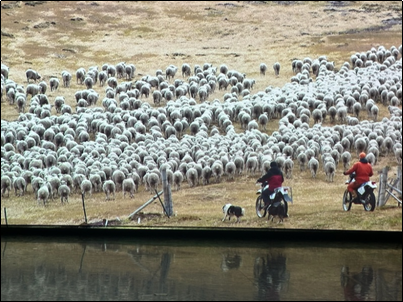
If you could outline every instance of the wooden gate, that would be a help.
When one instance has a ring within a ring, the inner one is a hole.
[[[398,203],[399,208],[402,204],[402,170],[400,166],[397,169],[397,178],[388,178],[388,173],[390,168],[386,167],[382,169],[380,176],[379,192],[377,204],[378,207],[385,205],[391,195]]]

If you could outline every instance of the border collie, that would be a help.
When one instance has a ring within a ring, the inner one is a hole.
[[[280,202],[275,202],[277,203],[271,204],[268,208],[268,220],[271,221],[269,220],[273,221],[274,217],[278,215],[279,219],[278,223],[283,222],[283,218],[285,217],[285,209],[284,205]]]
[[[222,221],[226,221],[225,220],[228,215],[228,220],[230,220],[234,215],[237,219],[236,220],[236,222],[240,222],[240,217],[244,216],[245,214],[245,209],[238,206],[235,206],[231,204],[225,204],[222,209],[223,209],[224,216],[222,220]]]

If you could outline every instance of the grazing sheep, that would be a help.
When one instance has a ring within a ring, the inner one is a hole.
[[[212,176],[216,177],[215,178],[216,183],[219,183],[224,172],[224,168],[222,163],[223,162],[219,160],[215,160],[211,167],[212,171]]]
[[[175,187],[176,191],[180,190],[181,183],[182,183],[184,179],[183,175],[180,171],[176,170],[175,172],[174,170],[173,177],[173,183]]]
[[[192,167],[188,169],[187,169],[186,173],[186,177],[189,185],[191,187],[197,186],[199,183],[199,175],[196,169]]]
[[[394,154],[397,162],[400,166],[402,163],[402,148],[401,147],[399,148],[395,148],[394,150]]]
[[[47,89],[47,85],[45,81],[42,81],[38,83],[38,87],[39,85],[41,89],[40,90],[41,94],[46,94]]]
[[[259,126],[257,122],[255,121],[257,120],[250,120],[247,125],[247,130],[250,131],[254,129],[259,129]]]
[[[275,76],[279,76],[280,68],[280,64],[281,63],[277,62],[273,64],[273,68],[274,70]]]
[[[269,121],[268,115],[267,112],[263,112],[265,113],[260,114],[258,118],[258,120],[259,124],[264,131],[268,130],[266,128],[266,127]]]
[[[99,85],[102,87],[104,86],[108,78],[108,76],[106,72],[104,71],[100,71],[98,74]]]
[[[319,168],[319,161],[314,157],[313,157],[309,160],[308,165],[308,167],[311,172],[312,178],[316,178],[316,175]]]
[[[338,108],[337,109],[337,113],[338,121],[341,123],[345,123],[347,120],[347,108],[346,106],[342,106]]]
[[[129,176],[133,179],[134,185],[134,192],[137,192],[138,190],[139,184],[141,183],[141,179],[139,174],[135,171],[133,171]]]
[[[26,96],[24,94],[18,93],[15,98],[15,102],[17,106],[19,114],[20,113],[25,113],[26,101]]]
[[[118,82],[116,78],[114,77],[109,77],[107,80],[107,85],[113,89],[116,89],[117,85],[118,87]]]
[[[143,181],[145,182],[146,190],[153,194],[157,191],[158,191],[158,184],[161,182],[160,177],[158,174],[149,170],[150,171],[147,171],[146,175],[144,175]]]
[[[308,162],[307,156],[305,152],[302,152],[297,155],[297,159],[300,167],[300,171],[305,171],[306,167],[306,166]]]
[[[227,65],[223,64],[221,66],[220,64],[219,70],[221,74],[227,75],[229,69],[228,69]]]
[[[45,205],[46,205],[50,195],[50,185],[42,180],[41,182],[40,180],[40,186],[37,192],[37,200],[38,202],[42,201],[44,206]]]
[[[146,83],[142,85],[140,89],[140,97],[144,96],[143,95],[147,98],[148,98],[151,92],[151,85],[148,83]]]
[[[16,92],[14,88],[9,88],[6,92],[6,96],[8,100],[10,105],[13,105],[15,101]]]
[[[260,73],[260,74],[264,76],[267,70],[267,65],[265,63],[261,63],[259,67]]]
[[[28,84],[26,88],[26,96],[31,95],[33,97],[41,93],[41,87],[39,85],[35,84]]]
[[[110,199],[110,194],[113,193],[113,199],[115,199],[115,183],[111,180],[106,180],[103,185],[103,192],[105,193],[106,197],[105,201]]]
[[[355,102],[353,106],[353,112],[356,118],[358,119],[361,111],[362,109],[362,107],[360,103],[359,102]]]
[[[85,80],[86,70],[82,67],[76,70],[76,83],[79,84],[83,84],[84,80]]]
[[[126,80],[132,80],[134,77],[134,73],[135,75],[136,68],[134,64],[130,63],[131,64],[126,64],[125,67]]]
[[[225,173],[227,176],[229,181],[230,180],[234,180],[235,175],[236,171],[236,166],[234,162],[233,161],[229,161],[225,166]]]
[[[68,202],[68,199],[70,194],[70,190],[69,186],[65,183],[63,183],[59,186],[58,190],[58,194],[60,197],[61,202],[63,205],[63,202]]]
[[[154,90],[153,93],[153,101],[155,105],[160,105],[160,104],[162,100],[162,95],[160,91],[158,90]]]
[[[170,66],[166,68],[166,73],[165,71],[166,77],[166,79],[169,80],[174,78],[176,73],[178,69],[179,68],[173,65],[170,65]]]
[[[245,164],[246,168],[246,171],[253,175],[257,173],[259,165],[258,160],[256,157],[248,157]]]
[[[7,197],[9,197],[9,194],[11,190],[12,184],[12,182],[9,176],[5,175],[2,175],[1,178],[1,196],[2,198],[7,190]]]
[[[365,139],[362,137],[360,137],[355,140],[354,145],[355,148],[358,156],[359,152],[360,153],[365,151],[367,147],[367,143]]]
[[[366,158],[368,162],[369,163],[373,166],[377,164],[377,159],[375,155],[371,152],[368,152],[366,156]]]
[[[123,181],[126,177],[125,174],[120,170],[116,170],[114,171],[113,172],[111,178],[115,184],[116,185],[116,189],[120,188],[121,190]]]
[[[72,177],[73,181],[73,185],[74,193],[77,193],[78,190],[81,189],[81,184],[86,178],[86,176],[82,173],[75,173]]]
[[[94,174],[90,174],[89,179],[90,183],[91,181],[93,191],[96,192],[101,192],[102,186],[102,180],[100,174],[96,173],[92,173]]]
[[[84,84],[86,87],[86,89],[92,89],[93,85],[94,85],[94,81],[92,77],[88,76],[86,76],[84,80]]]
[[[351,156],[350,152],[346,151],[345,151],[341,154],[341,158],[343,165],[344,170],[348,170],[350,166]]]
[[[115,77],[117,73],[116,67],[113,65],[107,65],[105,70],[107,73],[108,78],[111,77]]]
[[[85,196],[85,194],[89,192],[91,197],[92,195],[92,184],[90,180],[86,179],[84,179],[81,183],[81,185],[80,183],[81,194]]]
[[[336,169],[335,163],[331,161],[327,161],[324,166],[326,177],[326,181],[331,182],[333,182]]]
[[[72,79],[72,75],[68,72],[64,70],[64,71],[61,72],[61,74],[64,88],[65,87],[70,87],[71,79]]]
[[[181,68],[182,72],[182,77],[185,78],[185,76],[188,77],[190,77],[191,73],[191,68],[189,64],[185,63],[184,63]]]
[[[27,71],[26,69],[26,73],[27,83],[28,81],[28,84],[31,79],[34,80],[35,83],[37,79],[38,80],[41,79],[41,75],[36,71],[32,69],[28,69]]]
[[[330,154],[333,158],[335,162],[336,167],[337,166],[340,160],[340,156],[341,158],[339,151],[335,149],[333,149],[330,153]]]
[[[218,86],[220,91],[222,89],[227,90],[228,86],[230,82],[228,81],[230,80],[224,77],[220,77],[218,80]],[[193,89],[197,89],[197,84],[195,84],[194,86],[195,88]]]
[[[323,119],[322,112],[320,109],[316,108],[312,111],[312,116],[315,124],[320,123],[322,123]]]
[[[2,63],[1,64],[1,75],[3,75],[4,79],[8,79],[9,73],[9,67],[6,65]]]
[[[388,157],[389,153],[393,151],[393,147],[394,143],[391,137],[390,136],[386,136],[388,137],[385,137],[383,142],[382,144],[382,148]]]
[[[292,177],[292,175],[294,163],[291,158],[287,158],[284,163],[284,167],[283,167],[285,175],[286,178],[291,179]]]
[[[378,118],[379,110],[379,108],[374,104],[371,108],[371,115],[373,119],[374,122],[376,122]]]
[[[125,62],[119,62],[115,67],[116,71],[116,75],[118,79],[122,78],[124,77],[125,69]]]
[[[134,196],[135,188],[135,184],[133,179],[131,178],[126,178],[128,179],[124,179],[122,185],[123,189],[122,187],[123,193],[123,197],[125,197],[127,191],[128,192],[130,193],[130,198],[133,198]]]
[[[201,177],[203,185],[206,185],[210,184],[210,178],[211,178],[213,173],[211,167],[209,165],[205,165],[207,166],[203,167]]]

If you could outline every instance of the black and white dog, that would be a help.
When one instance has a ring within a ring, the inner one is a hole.
[[[268,208],[268,215],[269,213],[268,219],[269,221],[273,221],[274,217],[278,215],[279,219],[278,223],[283,222],[284,217],[286,217],[285,209],[284,205],[280,202],[275,202],[275,203],[270,205]]]
[[[234,215],[237,219],[236,220],[236,222],[240,222],[240,217],[241,217],[245,215],[245,209],[238,206],[235,206],[231,204],[226,204],[223,206],[223,210],[224,216],[222,221],[225,221],[226,217],[228,216],[229,221]]]

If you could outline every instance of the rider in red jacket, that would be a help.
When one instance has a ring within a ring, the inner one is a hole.
[[[274,194],[274,189],[281,187],[284,180],[283,174],[281,170],[278,167],[277,163],[274,161],[270,163],[270,168],[267,173],[257,180],[257,183],[262,183],[267,182],[269,186],[270,187],[266,190],[262,192],[263,201],[267,204],[269,201],[269,197],[273,192]]]
[[[362,184],[369,181],[371,176],[373,176],[373,172],[371,164],[370,164],[366,158],[366,154],[362,151],[359,155],[359,162],[355,163],[350,169],[342,173],[345,175],[348,175],[354,172],[356,173],[355,180],[354,182],[350,182],[347,188],[348,190],[352,195],[353,199],[357,197],[356,191],[360,186]]]

